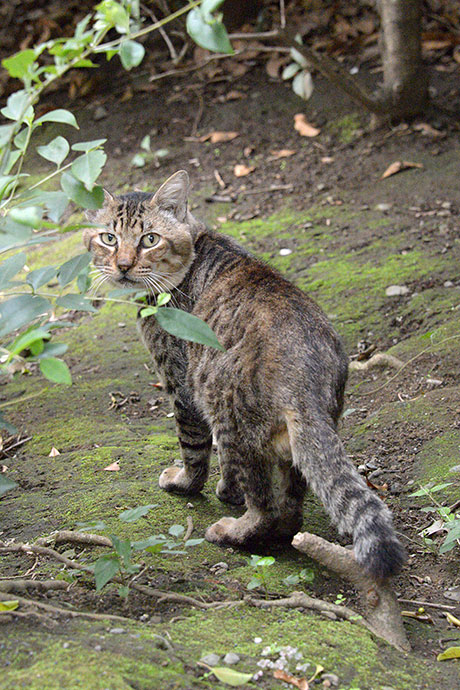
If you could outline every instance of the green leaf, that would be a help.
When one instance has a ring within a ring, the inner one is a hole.
[[[9,351],[14,354],[18,354],[24,350],[28,349],[31,345],[37,341],[45,339],[46,340],[50,338],[50,333],[44,329],[40,328],[34,328],[22,334],[17,338],[14,341],[9,347]]]
[[[36,356],[40,359],[51,357],[58,357],[64,354],[68,349],[68,345],[64,343],[55,343],[45,342],[43,350],[39,355]]]
[[[57,273],[57,269],[52,266],[44,266],[46,267],[39,268],[32,271],[26,276],[26,281],[35,291],[39,288],[51,281],[55,277]]]
[[[15,150],[10,152],[6,163],[4,169],[4,171],[7,175],[13,169],[17,161],[18,161],[22,154],[22,152],[18,150]]]
[[[13,489],[19,485],[14,481],[10,479],[2,474],[0,474],[0,496],[12,489]]]
[[[120,570],[120,565],[119,560],[116,556],[110,555],[106,555],[99,558],[94,565],[94,573],[96,584],[96,591],[100,591]]]
[[[0,111],[6,118],[17,121],[26,117],[34,112],[30,105],[26,108],[29,101],[29,95],[25,90],[21,90],[15,92],[8,97],[7,102],[7,106]]]
[[[93,312],[97,311],[95,307],[91,304],[90,300],[86,298],[80,294],[66,294],[56,299],[56,304],[61,307],[68,310],[73,310]]]
[[[40,296],[30,295],[21,295],[12,298],[0,304],[0,338],[23,326],[32,322],[39,316],[51,312],[52,306],[49,301]]]
[[[203,0],[201,4],[201,8],[203,12],[210,15],[214,12],[223,4],[224,0]]]
[[[144,151],[150,152],[151,148],[151,139],[150,135],[145,135],[141,141],[140,146]]]
[[[275,558],[273,557],[261,557],[256,564],[257,567],[265,567],[273,565],[275,562]]]
[[[61,186],[63,190],[71,200],[85,208],[93,209],[97,209],[102,207],[104,199],[104,193],[102,187],[96,186],[90,191],[87,190],[82,182],[78,180],[69,172],[64,172],[61,177]]]
[[[7,71],[11,77],[22,79],[29,71],[30,66],[35,62],[36,54],[34,50],[30,49],[26,49],[2,60],[2,65]]]
[[[0,289],[4,289],[8,287],[10,281],[25,265],[27,257],[25,253],[21,252],[3,261],[0,265]]]
[[[93,520],[84,522],[77,522],[76,525],[82,532],[90,530],[96,531],[100,531],[106,529],[106,525],[103,521],[95,519],[97,520]]]
[[[0,429],[4,429],[10,433],[11,434],[15,434],[17,433],[17,429],[16,427],[5,420],[1,413],[0,414]],[[9,489],[4,489],[7,490]]]
[[[225,351],[212,330],[205,322],[193,315],[179,309],[168,307],[162,307],[156,312],[155,317],[161,327],[169,333],[179,338],[210,346],[222,351]]]
[[[458,647],[450,647],[443,652],[439,654],[438,653],[437,660],[440,661],[452,659],[456,659],[460,658],[460,647],[456,646]]]
[[[231,686],[236,687],[241,686],[246,684],[252,679],[253,675],[252,673],[243,673],[227,667],[209,667],[210,669],[215,676],[218,680]]]
[[[119,514],[119,519],[127,523],[135,522],[140,518],[144,516],[149,512],[151,508],[157,507],[158,504],[149,504],[147,505],[139,506],[135,508],[126,510]]]
[[[255,589],[261,586],[262,584],[262,580],[257,577],[253,577],[249,583],[248,582],[247,589],[250,590]]]
[[[128,566],[130,561],[132,548],[131,541],[129,540],[123,540],[115,535],[110,535],[110,538],[115,551],[122,561],[125,566]]]
[[[43,375],[49,380],[53,382],[67,385],[71,385],[72,381],[70,371],[66,363],[61,360],[54,357],[40,359],[40,369]]]
[[[98,67],[98,65],[90,60],[91,59],[82,59],[73,65],[74,68],[93,68]]]
[[[74,176],[83,183],[88,191],[91,191],[97,178],[100,174],[107,159],[106,154],[101,150],[93,150],[95,151],[90,151],[77,158],[72,164],[71,169]]]
[[[129,594],[129,587],[125,585],[120,585],[118,588],[118,593],[121,598],[126,598]]]
[[[132,548],[135,550],[148,550],[149,552],[156,553],[161,551],[165,543],[166,539],[154,536],[152,536],[143,540],[132,542]]]
[[[57,224],[60,220],[69,203],[67,195],[61,191],[43,191],[39,190],[33,194],[31,198],[35,203],[42,204],[46,207],[49,218]]]
[[[145,54],[145,50],[143,45],[135,41],[130,40],[126,40],[121,44],[119,53],[121,62],[123,66],[127,71],[139,65],[142,61]]]
[[[91,260],[91,256],[89,252],[85,252],[85,253],[78,255],[61,265],[58,272],[58,278],[59,282],[62,287],[68,284],[77,277],[80,272],[84,270]]]
[[[42,224],[43,211],[40,207],[34,206],[28,207],[20,207],[12,208],[9,213],[10,218],[17,223],[33,228],[39,228]]]
[[[101,138],[103,139],[99,139],[83,142],[79,142],[71,146],[72,150],[77,151],[84,151],[86,152],[92,149],[98,148],[100,146],[104,144],[108,140],[105,138]]]
[[[182,536],[185,531],[185,527],[176,523],[169,528],[168,533],[172,536],[179,538]]]
[[[0,601],[0,612],[4,612],[16,610],[17,609],[19,605],[19,601],[17,600],[9,600],[7,601]]]
[[[283,579],[283,583],[288,586],[293,586],[297,585],[300,581],[300,579],[299,575],[293,574],[290,575]]]
[[[51,141],[47,146],[38,146],[36,150],[39,155],[48,160],[54,163],[59,167],[68,154],[70,149],[70,147],[66,139],[62,136],[58,136]]]
[[[186,27],[188,33],[195,42],[200,46],[211,51],[215,52],[233,54],[233,49],[229,40],[227,32],[224,25],[219,21],[207,22],[199,8],[194,8],[187,14]]]
[[[157,295],[156,300],[156,306],[159,307],[166,305],[171,299],[171,294],[169,293],[161,293]]]
[[[33,127],[43,124],[45,122],[56,122],[60,123],[67,124],[75,128],[79,129],[79,127],[75,117],[70,111],[63,109],[57,109],[47,113],[36,120]]]
[[[0,148],[3,148],[8,142],[9,141],[14,129],[14,125],[1,125],[0,128]]]
[[[283,80],[287,80],[291,79],[296,75],[300,68],[301,67],[297,64],[295,63],[291,63],[285,67],[282,73],[282,78]]]
[[[131,164],[135,167],[144,167],[146,163],[145,154],[138,153],[133,156],[131,160]]]
[[[193,539],[189,539],[184,543],[184,547],[190,547],[198,545],[204,542],[205,541],[204,538],[191,538]]]

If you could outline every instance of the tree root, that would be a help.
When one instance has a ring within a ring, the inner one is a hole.
[[[387,353],[377,353],[369,358],[367,361],[362,361],[354,360],[349,363],[349,371],[367,371],[371,368],[376,367],[384,367],[386,366],[398,369],[403,367],[404,363],[399,359]]]
[[[41,592],[45,592],[53,590],[67,590],[69,587],[69,583],[62,580],[31,580],[19,579],[17,580],[13,579],[11,580],[5,580],[0,582],[0,592],[6,593],[15,592],[25,592],[29,589],[35,589]]]
[[[132,622],[132,619],[112,614],[99,614],[58,607],[35,600],[25,598],[18,596],[9,596],[3,593],[0,593],[0,601],[17,601],[24,606],[35,607],[54,614],[69,616],[73,618],[76,617],[82,617],[94,620],[114,620],[126,623]],[[8,611],[8,615],[34,615],[33,611],[26,612]]]
[[[399,650],[405,652],[410,651],[410,644],[405,633],[398,603],[394,592],[386,582],[380,584],[375,581],[364,572],[355,559],[351,551],[340,546],[329,542],[315,535],[308,533],[297,533],[292,540],[293,546],[350,582],[362,593],[366,609],[366,617],[360,621],[375,634],[384,639]],[[358,615],[345,607],[338,607],[346,609],[346,615]],[[337,611],[332,610],[336,615],[340,615]]]

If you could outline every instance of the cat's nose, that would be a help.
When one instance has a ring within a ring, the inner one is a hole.
[[[121,271],[119,272],[125,273],[131,268],[132,264],[130,261],[120,259],[117,263],[117,268]]]

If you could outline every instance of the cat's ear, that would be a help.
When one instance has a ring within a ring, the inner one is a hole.
[[[97,219],[101,211],[108,209],[115,201],[115,197],[107,190],[103,187],[104,197],[103,206],[99,209],[85,209],[85,216],[88,221],[92,223],[97,221]]]
[[[178,220],[182,221],[185,220],[187,209],[187,202],[190,188],[189,177],[186,171],[180,170],[167,179],[153,197],[150,203],[152,206],[156,206],[164,210],[172,211]]]

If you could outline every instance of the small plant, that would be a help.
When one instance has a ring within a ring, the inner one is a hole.
[[[143,167],[148,163],[153,162],[156,168],[160,167],[160,161],[169,155],[169,150],[164,148],[153,151],[151,149],[151,139],[150,135],[145,135],[140,144],[141,152],[136,153],[131,160],[131,164],[135,167]]]
[[[261,557],[257,555],[251,555],[251,559],[248,559],[248,563],[255,571],[252,578],[248,584],[246,589],[252,590],[261,587],[264,589],[265,593],[267,593],[267,581],[270,576],[269,568],[275,564],[275,557]]]
[[[334,604],[339,605],[343,605],[346,603],[347,599],[342,593],[338,593],[334,602]]]
[[[430,526],[423,529],[420,534],[425,545],[432,550],[437,550],[437,546],[431,535],[441,531],[447,532],[445,539],[438,549],[440,554],[442,554],[452,550],[456,545],[460,545],[460,518],[447,506],[443,506],[434,495],[452,485],[452,481],[435,485],[430,487],[429,485],[423,486],[417,491],[410,494],[409,497],[420,497],[425,496],[431,501],[433,505],[421,508],[421,512],[434,513],[438,514],[438,519]]]
[[[122,539],[112,534],[108,535],[114,550],[99,557],[92,566],[96,585],[96,591],[99,591],[114,578],[119,584],[118,594],[125,599],[129,595],[130,578],[140,572],[141,566],[134,558],[136,552],[159,553],[166,553],[170,555],[182,555],[187,553],[187,549],[203,542],[203,538],[188,539],[184,542],[178,542],[186,530],[182,525],[176,524],[170,527],[167,535],[161,534],[149,537],[143,540],[135,541],[128,539]],[[123,511],[118,517],[123,523],[133,523],[146,515],[156,505],[150,504]],[[80,531],[106,531],[106,524],[99,520],[83,523],[77,523]]]
[[[283,579],[283,583],[288,586],[295,586],[301,583],[309,584],[313,582],[315,575],[313,569],[302,569],[298,574],[294,574],[290,575]]]
[[[311,96],[314,88],[311,74],[308,68],[308,62],[300,52],[294,48],[291,48],[290,53],[293,62],[289,63],[284,69],[282,73],[282,79],[287,80],[292,79],[292,89],[301,99],[308,100]],[[296,39],[300,45],[302,42],[298,35]]]

